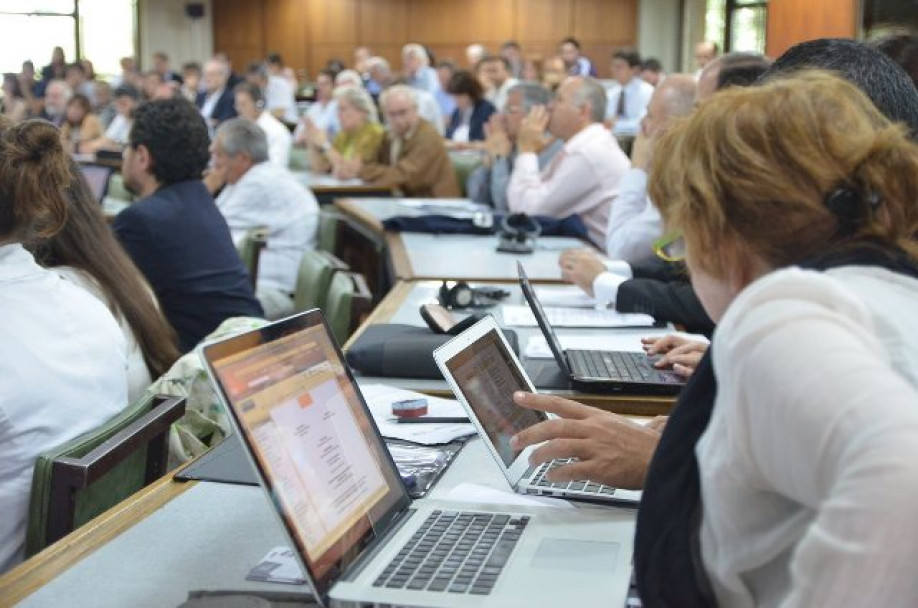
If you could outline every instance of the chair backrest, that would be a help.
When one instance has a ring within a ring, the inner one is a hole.
[[[317,249],[331,253],[337,254],[336,248],[338,240],[339,228],[339,223],[341,220],[341,214],[331,209],[324,208],[320,209],[317,234]]]
[[[347,339],[357,328],[372,308],[373,304],[372,295],[362,275],[355,273],[340,271],[334,274],[328,289],[323,311],[339,344],[343,345]]]
[[[243,239],[238,246],[238,252],[250,276],[252,282],[253,288],[257,286],[258,268],[261,251],[266,247],[267,243],[268,227],[259,226],[248,231]]]
[[[469,175],[482,163],[481,157],[477,155],[471,155],[459,153],[454,153],[450,155],[451,163],[463,197],[467,196],[467,183]]]
[[[53,450],[39,455],[34,467],[26,543],[26,556],[31,556],[123,500],[166,473],[169,429],[185,413],[185,398],[160,395],[147,395],[98,428],[75,438]]]
[[[323,306],[330,283],[335,272],[349,270],[348,265],[327,251],[306,251],[301,260],[298,272],[296,287],[294,294],[294,313]]]

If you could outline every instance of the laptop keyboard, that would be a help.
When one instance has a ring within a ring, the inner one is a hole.
[[[665,375],[651,367],[651,360],[644,353],[583,350],[566,351],[575,374],[593,378],[606,378],[617,381],[632,382],[659,382],[665,380]]]
[[[482,595],[490,594],[529,520],[529,516],[435,510],[431,514],[373,583],[374,587],[380,587]]]
[[[577,460],[572,458],[570,459],[556,459],[550,462],[543,463],[535,472],[529,485],[535,487],[557,490],[569,490],[599,496],[611,496],[616,492],[616,488],[594,482],[583,480],[579,480],[553,483],[546,478],[547,473],[552,469],[572,463]]]

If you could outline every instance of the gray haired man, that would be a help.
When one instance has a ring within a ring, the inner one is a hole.
[[[254,122],[241,118],[225,121],[217,130],[210,149],[214,166],[207,182],[214,184],[222,181],[225,185],[216,199],[216,205],[226,220],[237,248],[250,230],[262,226],[267,228],[267,246],[260,255],[256,293],[268,319],[280,318],[293,312],[293,297],[299,265],[305,250],[314,248],[318,216],[318,204],[312,193],[297,181],[288,170],[268,162],[268,146],[265,134]]]
[[[536,83],[527,82],[515,85],[507,92],[507,100],[499,114],[494,114],[485,127],[485,148],[487,155],[484,163],[470,174],[467,181],[467,193],[473,201],[492,205],[498,211],[507,211],[507,187],[517,153],[516,140],[522,121],[532,108],[538,106],[547,106],[551,99],[551,92],[545,87]],[[539,168],[544,169],[563,145],[562,141],[555,139],[538,153]]]

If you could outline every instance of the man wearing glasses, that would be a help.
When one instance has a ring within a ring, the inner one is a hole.
[[[551,97],[550,91],[541,85],[533,82],[514,85],[507,93],[507,99],[500,114],[493,115],[485,127],[485,148],[487,155],[483,164],[470,174],[467,183],[467,191],[470,198],[476,202],[489,204],[499,211],[507,211],[507,188],[517,152],[516,141],[523,119],[533,107],[547,105]],[[564,144],[559,140],[553,139],[538,154],[539,170],[545,169]]]

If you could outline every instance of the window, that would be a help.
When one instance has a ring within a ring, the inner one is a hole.
[[[52,47],[61,46],[69,63],[79,58],[92,60],[97,76],[110,77],[120,73],[120,57],[136,55],[135,42],[136,22],[136,0],[3,0],[0,4],[0,72],[19,72],[24,60],[33,60],[37,71],[50,62]]]
[[[719,42],[725,52],[742,51],[764,53],[766,40],[767,0],[707,0],[707,6],[705,24],[705,39]]]

